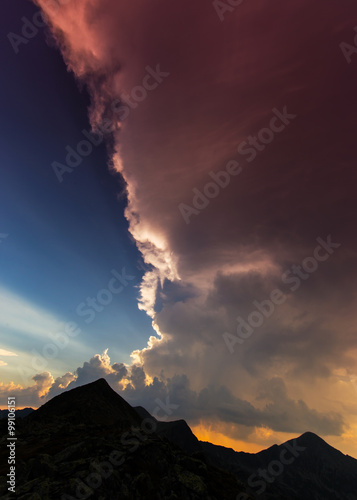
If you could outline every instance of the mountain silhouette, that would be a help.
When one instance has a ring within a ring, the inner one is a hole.
[[[141,419],[133,408],[116,392],[109,385],[105,379],[101,378],[93,382],[59,394],[28,416],[28,422],[53,423],[59,421],[62,423],[67,422],[91,425],[112,425],[117,423],[121,427],[133,425],[140,425]]]
[[[230,473],[215,467],[181,449],[157,432],[158,422],[151,416],[145,420],[120,396],[112,390],[103,378],[95,382],[63,392],[24,418],[16,422],[16,498],[20,500],[72,500],[76,499],[125,500],[207,500],[235,500],[237,494],[244,492],[244,486]],[[3,437],[0,441],[0,498],[6,500],[11,500],[14,494],[7,492],[6,475],[8,471],[6,442],[7,420],[0,420],[0,429]]]
[[[95,382],[67,390],[16,422],[16,497],[20,500],[72,500],[76,499],[105,500],[271,500],[357,500],[357,460],[336,450],[315,434],[309,432],[280,445],[274,445],[256,454],[240,452],[198,440],[184,420],[165,422],[156,420],[143,406],[134,408],[112,389],[103,378]],[[7,457],[7,421],[3,418],[0,422],[1,437],[0,444],[0,498],[6,500],[14,498],[7,490],[6,476],[8,472]]]
[[[192,432],[186,421],[182,419],[175,421],[165,422],[167,421],[159,421],[150,415],[150,413],[143,407],[139,406],[134,408],[142,419],[146,419],[150,418],[155,420],[156,424],[156,432],[158,435],[167,439],[172,443],[178,446],[185,451],[189,453],[202,452],[200,443],[196,436]]]
[[[280,445],[274,445],[267,449],[255,454],[241,452],[208,443],[201,443],[202,449],[208,461],[232,473],[247,486],[247,490],[256,498],[266,499],[313,500],[357,500],[357,460],[342,453],[331,446],[318,436],[310,432],[306,432],[301,436]]]
[[[199,441],[184,420],[159,423],[160,435],[195,456],[203,456],[208,463],[233,474],[246,486],[246,491],[254,498],[263,499],[300,500],[357,500],[357,460],[335,449],[314,433],[308,432],[294,439],[280,445],[274,445],[257,453],[236,452],[232,449],[206,442]],[[140,406],[136,410],[147,418],[150,414]],[[265,471],[268,479],[264,479]]]

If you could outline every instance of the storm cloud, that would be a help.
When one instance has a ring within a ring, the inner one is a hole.
[[[177,384],[182,390],[179,403],[183,416],[195,423],[200,413],[207,420],[234,423],[238,426],[265,426],[279,432],[301,432],[308,430],[334,435],[343,433],[343,422],[353,427],[357,408],[344,406],[352,390],[343,377],[353,377],[356,363],[355,294],[356,279],[355,192],[356,187],[355,148],[357,55],[347,59],[340,43],[354,44],[357,7],[349,1],[333,2],[294,0],[287,2],[245,1],[220,13],[212,2],[183,0],[174,4],[163,0],[139,0],[132,4],[116,0],[69,2],[36,1],[47,15],[52,33],[70,70],[87,86],[93,100],[89,112],[93,131],[111,123],[112,167],[121,173],[126,182],[128,203],[126,213],[132,235],[149,268],[140,286],[139,306],[151,316],[156,334],[150,337],[147,348],[132,352],[133,362],[145,375],[129,382],[123,394],[148,402],[157,391],[174,396]],[[230,352],[222,334],[237,335],[238,317],[246,321],[261,302],[270,300],[273,290],[280,290],[285,299],[268,318],[261,313],[263,322]],[[104,368],[101,360],[95,358],[76,371],[78,379],[86,382],[88,370],[117,383],[134,372],[133,367]],[[329,238],[337,246],[328,247]]]

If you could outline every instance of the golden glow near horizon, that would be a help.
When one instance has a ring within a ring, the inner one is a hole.
[[[209,442],[213,444],[230,448],[238,452],[253,453],[257,453],[270,447],[275,444],[279,445],[300,435],[297,433],[276,433],[266,427],[255,428],[254,432],[251,437],[252,441],[235,439],[228,436],[216,430],[212,426],[201,423],[197,425],[190,428],[199,441]],[[331,446],[337,449],[343,453],[351,456],[357,459],[357,425],[341,436],[319,436]],[[259,442],[251,442],[255,440]]]
[[[206,441],[216,445],[225,446],[223,447],[231,448],[236,451],[241,451],[249,453],[256,453],[267,447],[267,446],[257,444],[236,439],[231,438],[202,424],[190,427],[195,436],[201,441]]]

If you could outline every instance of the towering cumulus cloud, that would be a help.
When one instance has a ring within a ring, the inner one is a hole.
[[[149,269],[142,281],[139,307],[151,315],[157,335],[150,338],[147,348],[133,353],[133,360],[147,374],[147,384],[137,389],[143,398],[154,393],[154,381],[164,383],[180,398],[180,390],[192,404],[192,413],[187,408],[186,417],[197,418],[199,408],[208,423],[234,438],[246,437],[264,425],[275,432],[301,431],[301,421],[328,434],[341,434],[348,426],[352,429],[356,406],[341,408],[341,401],[357,397],[352,381],[357,346],[353,302],[356,281],[355,220],[355,114],[351,104],[356,102],[357,55],[341,50],[341,42],[354,46],[357,7],[352,1],[300,0],[270,2],[263,0],[226,1],[108,0],[38,0],[68,66],[91,93],[92,103],[89,111],[93,130],[110,134],[114,165],[126,179],[128,202],[126,214],[133,235]]]

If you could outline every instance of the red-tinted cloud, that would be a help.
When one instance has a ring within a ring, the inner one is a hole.
[[[220,19],[211,2],[186,0],[174,3],[161,0],[139,0],[132,4],[118,0],[70,2],[51,10],[45,0],[37,0],[50,18],[52,29],[70,68],[90,89],[92,96],[91,118],[94,127],[101,125],[103,117],[115,123],[113,162],[127,180],[129,227],[146,261],[154,267],[143,279],[141,305],[152,317],[161,339],[152,337],[147,350],[134,353],[151,377],[163,370],[169,376],[185,374],[197,392],[210,384],[226,385],[235,396],[251,400],[263,378],[284,377],[288,393],[298,391],[307,402],[314,400],[314,384],[319,387],[318,407],[335,411],[341,402],[335,402],[330,389],[343,369],[352,375],[356,363],[352,352],[357,348],[354,311],[356,255],[355,219],[356,153],[355,147],[357,54],[348,62],[339,44],[343,42],[354,44],[357,7],[350,0],[335,2],[298,0],[271,2],[247,0]],[[238,315],[246,319],[257,301],[264,301],[276,287],[283,290],[288,299],[231,355],[221,335],[226,331],[235,332]],[[302,281],[299,290],[293,291],[282,282],[282,275],[312,255],[319,239],[329,236],[341,246]],[[220,175],[221,187],[212,187],[212,174],[225,170],[232,159],[243,169],[238,175]],[[129,107],[121,124],[118,120],[118,98]],[[205,201],[198,192],[212,196]]]

